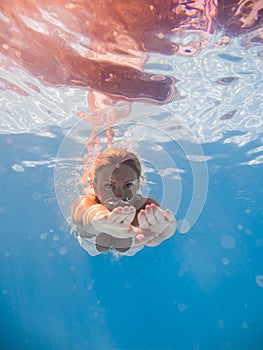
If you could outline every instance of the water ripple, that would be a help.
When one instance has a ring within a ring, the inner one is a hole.
[[[16,43],[6,39],[17,23],[2,9],[0,13],[0,21],[3,28],[0,45],[0,87],[2,91],[0,98],[0,133],[23,133],[28,132],[38,134],[54,126],[71,129],[77,121],[80,113],[88,114],[91,110],[87,102],[87,91],[92,87],[112,96],[111,104],[117,98],[132,101],[132,111],[126,120],[133,121],[141,121],[157,127],[164,133],[154,135],[157,141],[162,142],[170,141],[168,137],[178,139],[190,139],[202,144],[214,142],[224,138],[227,133],[232,132],[223,142],[236,144],[242,147],[247,144],[251,145],[263,131],[262,112],[263,108],[262,49],[262,32],[260,28],[260,19],[248,17],[252,26],[244,28],[240,25],[241,17],[231,18],[226,9],[222,9],[224,16],[215,18],[217,11],[200,10],[196,2],[174,5],[172,15],[169,17],[162,6],[161,16],[157,16],[158,1],[155,6],[144,1],[139,3],[148,11],[140,13],[146,21],[138,24],[136,15],[138,9],[136,4],[124,19],[123,10],[114,3],[116,14],[107,21],[97,18],[98,23],[92,22],[97,17],[87,19],[87,9],[84,4],[76,1],[61,7],[40,5],[32,17],[28,8],[17,20],[20,24],[31,30],[28,40],[34,44],[35,51],[24,49],[28,43],[18,47],[23,37],[18,35]],[[247,163],[252,164],[262,163],[262,155],[252,149]],[[38,68],[34,57],[37,53],[42,60]],[[90,10],[97,12],[96,3],[89,2]],[[47,41],[51,46],[47,56],[44,43]],[[253,8],[254,14],[261,10],[259,4]],[[124,22],[129,20],[131,24],[123,31]],[[139,128],[137,133],[144,137],[146,132]],[[174,15],[175,12],[180,14],[187,13],[186,18]],[[113,109],[108,108],[105,113],[108,117]],[[248,20],[246,14],[242,14],[242,21]],[[24,2],[19,2],[18,11],[22,8]],[[171,101],[166,105],[152,105],[152,103],[162,104]],[[242,3],[236,11],[242,12]],[[132,29],[134,24],[138,26],[137,31]],[[75,54],[78,59],[73,66]],[[157,21],[159,26],[158,32],[156,28]],[[215,25],[219,23],[220,31]],[[58,46],[64,50],[57,51]],[[108,12],[107,7],[101,10]],[[96,28],[109,30],[100,31]],[[98,63],[101,70],[97,71]],[[93,72],[100,72],[98,76]]]

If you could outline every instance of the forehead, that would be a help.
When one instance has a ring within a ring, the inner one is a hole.
[[[138,179],[137,172],[127,164],[121,164],[121,165],[113,167],[114,166],[106,166],[99,170],[96,176],[96,178],[100,181],[120,181],[120,180],[124,181],[128,179]]]

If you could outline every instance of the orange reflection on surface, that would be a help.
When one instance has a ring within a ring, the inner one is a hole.
[[[224,29],[226,35],[231,36],[248,29],[260,27],[262,20],[262,1],[221,0],[198,0],[194,1],[168,0],[138,0],[131,2],[124,0],[79,0],[75,1],[55,0],[42,1],[38,0],[0,0],[0,20],[1,26],[0,49],[3,54],[45,83],[57,86],[73,86],[98,91],[110,96],[130,101],[144,101],[162,104],[170,101],[177,96],[174,77],[165,75],[155,80],[156,75],[144,72],[142,67],[147,60],[147,54],[153,52],[169,55],[183,55],[190,56],[198,54],[207,44],[209,37],[217,28]]]

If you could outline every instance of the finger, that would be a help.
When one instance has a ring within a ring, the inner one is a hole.
[[[165,215],[164,215],[165,213],[160,208],[156,206],[154,210],[154,215],[156,219],[157,222],[160,223],[164,223],[165,219]]]
[[[123,208],[119,207],[117,208],[116,208],[112,211],[108,215],[107,223],[114,223],[122,221],[122,209]]]
[[[123,222],[129,215],[130,214],[130,210],[129,207],[125,206],[127,207],[120,207],[116,208],[116,211],[114,213],[115,216],[114,223],[119,223],[119,224]]]
[[[146,218],[146,215],[144,210],[141,210],[139,214],[138,215],[138,222],[140,227],[144,229],[148,228],[149,226],[149,224]]]
[[[131,224],[132,220],[133,221],[136,214],[136,209],[134,207],[130,207],[128,208],[129,210],[126,217],[123,221],[124,224],[129,224],[127,225]]]
[[[121,207],[121,210],[122,214],[129,214],[130,212],[131,211],[129,206],[124,206],[126,207]]]
[[[136,209],[133,207],[126,206],[122,208],[119,210],[120,214],[117,218],[115,222],[127,224],[130,224],[133,220],[136,213]]]
[[[157,223],[156,219],[154,215],[153,210],[151,207],[152,206],[147,205],[145,209],[146,218],[150,225],[153,225]]]
[[[126,206],[122,208],[122,212],[129,215],[132,213],[136,214],[135,213],[136,211],[135,207],[131,206]]]
[[[134,207],[130,207],[126,206],[125,207],[121,207],[115,208],[112,212],[112,219],[111,223],[126,223],[130,224],[133,219],[135,215],[136,211]]]
[[[131,212],[132,211],[136,210],[135,207],[131,206],[127,206],[123,207],[120,206],[115,208],[111,211],[110,215],[112,213],[116,213],[127,214]]]
[[[175,221],[175,217],[171,210],[168,209],[164,212],[166,213],[166,217],[169,222],[171,222]]]
[[[126,217],[123,221],[123,223],[128,225],[131,224],[134,219],[136,213],[135,209],[134,211],[131,211]]]
[[[124,220],[126,220],[129,215],[130,214],[125,213],[121,213],[121,211],[116,217],[114,221],[114,223],[116,223],[120,224],[124,222]]]

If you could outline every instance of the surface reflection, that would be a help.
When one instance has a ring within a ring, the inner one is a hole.
[[[168,0],[164,1],[140,0],[130,3],[123,0],[79,1],[52,0],[46,1],[26,1],[18,0],[14,2],[9,0],[0,2],[0,19],[1,23],[0,50],[6,56],[43,82],[57,86],[72,86],[99,91],[110,96],[114,101],[118,99],[150,101],[156,103],[167,103],[178,95],[174,86],[175,78],[171,76],[152,74],[144,71],[143,67],[149,53],[159,53],[167,55],[179,55],[192,56],[197,54],[206,46],[211,35],[224,27],[224,34],[219,40],[218,45],[226,45],[232,36],[260,27],[262,20],[262,1],[193,1],[189,2]]]
[[[74,87],[86,90],[89,113],[81,112],[77,115],[92,124],[93,130],[86,147],[91,150],[98,142],[98,132],[102,127],[106,130],[108,146],[112,145],[112,125],[130,116],[132,100],[158,104],[163,104],[182,98],[175,87],[177,80],[173,75],[151,73],[148,69],[157,67],[146,64],[150,56],[157,54],[175,56],[175,66],[177,56],[196,56],[213,41],[214,47],[223,47],[228,45],[234,36],[245,33],[252,33],[249,38],[250,42],[262,42],[261,32],[263,1],[226,1],[198,0],[189,2],[183,1],[138,0],[131,3],[121,0],[81,1],[50,0],[43,2],[39,0],[23,1],[2,1],[0,3],[0,51],[3,55],[2,66],[7,70],[17,64],[44,84],[56,87]],[[27,92],[21,87],[5,78],[0,78],[0,90],[11,90],[23,96],[28,96]],[[237,77],[219,79],[218,84],[228,84]],[[39,88],[32,83],[24,82],[31,88],[39,92]],[[232,118],[233,112],[224,114],[223,120]],[[249,45],[244,38],[243,45]],[[191,70],[187,73],[191,76]]]

